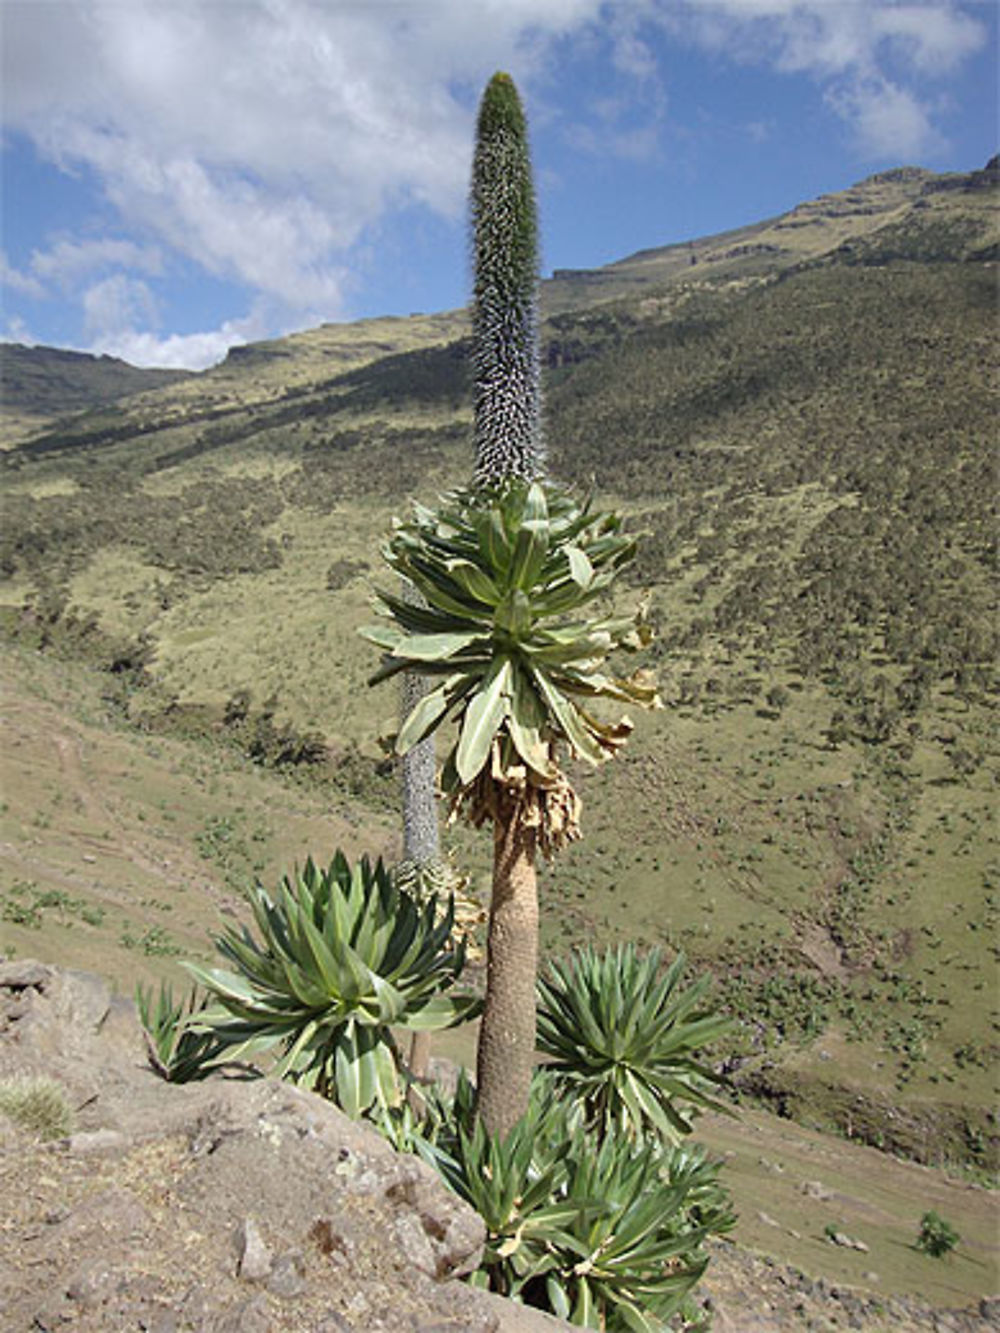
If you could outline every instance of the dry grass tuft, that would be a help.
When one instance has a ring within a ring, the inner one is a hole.
[[[0,1114],[42,1141],[50,1141],[65,1137],[73,1130],[73,1113],[63,1088],[56,1080],[45,1076],[16,1076],[0,1080]]]

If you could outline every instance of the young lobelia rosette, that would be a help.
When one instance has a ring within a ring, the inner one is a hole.
[[[284,878],[275,896],[257,885],[249,901],[259,937],[245,926],[225,928],[215,945],[232,970],[185,964],[187,971],[206,989],[212,1003],[193,1014],[188,1024],[191,1032],[211,1035],[219,1048],[209,1065],[254,1058],[277,1049],[281,1054],[272,1072],[328,1097],[352,1117],[400,1106],[405,1088],[393,1031],[441,1030],[474,1018],[481,1007],[477,998],[452,991],[465,963],[465,944],[453,940],[454,906],[451,899],[442,915],[435,897],[421,903],[395,885],[381,860],[373,865],[366,856],[353,865],[338,851],[324,872],[310,858],[302,869]]]
[[[687,960],[681,952],[664,971],[659,948],[643,955],[630,943],[597,951],[585,946],[565,961],[552,961],[538,983],[538,1049],[546,1059],[543,1069],[560,1099],[580,1108],[586,1127],[601,1140],[610,1137],[641,1141],[652,1137],[674,1145],[693,1130],[692,1115],[702,1108],[728,1113],[727,1107],[710,1096],[710,1090],[724,1081],[701,1057],[702,1048],[731,1031],[732,1021],[716,1012],[708,1000],[709,979],[706,974],[687,987],[682,983]]]
[[[556,483],[514,481],[499,489],[458,490],[445,497],[435,510],[416,505],[411,520],[396,521],[383,553],[388,564],[421,592],[427,605],[421,608],[387,592],[378,592],[379,609],[392,623],[360,631],[386,653],[371,685],[407,670],[433,678],[433,687],[402,722],[393,744],[400,756],[451,718],[458,728],[443,766],[442,786],[454,809],[461,807],[476,826],[496,814],[498,802],[511,798],[533,815],[545,853],[578,835],[579,802],[560,766],[561,751],[597,766],[627,740],[632,725],[627,716],[608,724],[591,711],[593,701],[601,698],[645,706],[659,706],[655,685],[647,671],[619,677],[608,668],[608,658],[619,648],[642,648],[651,637],[639,611],[631,616],[593,615],[592,608],[635,552],[636,536],[623,531],[620,515],[597,511]]]

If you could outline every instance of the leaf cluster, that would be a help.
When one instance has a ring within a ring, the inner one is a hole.
[[[392,623],[362,632],[386,654],[371,684],[408,670],[432,678],[433,686],[403,722],[395,739],[395,751],[402,755],[452,717],[458,722],[457,737],[445,760],[443,786],[452,795],[470,787],[489,764],[501,779],[515,767],[527,770],[531,782],[542,787],[556,780],[555,746],[562,742],[571,755],[598,765],[624,741],[631,724],[605,725],[589,709],[590,700],[601,697],[646,705],[656,703],[655,687],[643,673],[624,679],[608,672],[605,660],[618,647],[642,647],[648,636],[640,617],[586,616],[586,609],[604,594],[624,564],[633,558],[636,540],[614,513],[600,513],[554,484],[532,483],[495,491],[458,491],[444,498],[437,510],[416,506],[411,520],[397,524],[383,553],[389,565],[418,589],[427,604],[422,608],[388,592],[379,592],[380,608]]]
[[[195,1031],[191,1025],[203,1015],[208,1005],[207,997],[200,995],[194,986],[185,999],[175,1000],[172,987],[162,981],[158,994],[141,984],[136,987],[135,1000],[139,1018],[145,1034],[148,1058],[154,1070],[167,1081],[178,1083],[203,1079],[211,1073],[224,1050],[224,1044],[211,1032]]]
[[[340,851],[323,872],[310,860],[291,877],[285,876],[274,899],[259,885],[250,896],[257,931],[228,927],[215,943],[233,970],[185,966],[215,1001],[191,1023],[195,1032],[210,1033],[224,1048],[216,1061],[254,1058],[280,1047],[275,1073],[328,1096],[352,1116],[401,1102],[400,1068],[391,1030],[439,1030],[473,1018],[479,1006],[475,997],[446,994],[464,967],[464,945],[453,946],[454,905],[450,902],[442,914],[434,897],[422,905],[395,885],[383,864],[364,858],[353,866]]]
[[[932,1209],[922,1216],[916,1244],[918,1249],[933,1257],[942,1258],[956,1247],[961,1238],[951,1223]]]
[[[567,962],[553,961],[538,982],[538,1047],[547,1060],[544,1068],[558,1094],[580,1108],[585,1125],[601,1139],[620,1136],[635,1140],[651,1135],[673,1143],[692,1131],[690,1116],[677,1103],[725,1111],[706,1091],[722,1081],[696,1054],[707,1044],[725,1035],[735,1025],[708,1007],[706,993],[711,980],[706,974],[686,988],[681,983],[687,960],[681,952],[664,971],[660,949],[642,956],[631,942],[599,953],[587,947],[577,951]]]
[[[489,1234],[483,1264],[474,1281],[526,1303],[541,1306],[581,1327],[653,1333],[662,1329],[703,1273],[707,1260],[701,1248],[707,1236],[727,1231],[735,1221],[717,1178],[718,1168],[698,1149],[665,1145],[653,1137],[637,1141],[610,1136],[597,1146],[578,1109],[561,1098],[546,1077],[534,1081],[529,1111],[504,1140],[488,1134],[474,1112],[474,1092],[462,1076],[450,1117],[432,1144],[421,1148],[454,1190],[481,1213]]]

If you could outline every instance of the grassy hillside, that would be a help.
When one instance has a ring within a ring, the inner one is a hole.
[[[995,188],[984,178],[891,172],[743,232],[633,257],[594,276],[560,275],[546,289],[546,421],[554,471],[623,505],[647,535],[626,601],[648,594],[666,711],[641,720],[627,755],[597,775],[581,774],[585,837],[543,881],[545,947],[632,936],[681,948],[717,976],[720,1000],[743,1020],[728,1059],[737,1086],[799,1119],[921,1160],[996,1169],[996,968],[994,496]],[[15,652],[84,660],[103,670],[105,704],[180,754],[249,756],[247,783],[280,768],[357,821],[361,838],[383,837],[395,789],[375,739],[397,703],[392,688],[366,689],[374,657],[353,631],[370,618],[370,586],[382,580],[376,544],[393,511],[467,477],[472,458],[463,315],[459,313],[324,329],[238,351],[223,366],[25,436],[4,458],[3,619]],[[18,915],[25,855],[38,892],[67,891],[38,849],[63,846],[73,814],[52,795],[37,794],[42,826],[25,807],[8,836],[4,912]],[[236,810],[250,807],[237,779],[217,784],[199,818],[209,846],[241,841],[251,854],[228,865],[233,892],[260,867]],[[454,852],[482,883],[489,852],[483,840],[454,829]]]
[[[308,851],[326,858],[334,846],[397,855],[399,819],[353,797],[343,769],[335,778],[307,785],[243,760],[232,745],[145,733],[125,723],[106,674],[10,645],[1,650],[5,683],[3,730],[4,800],[0,815],[0,943],[4,952],[102,972],[125,994],[161,978],[187,989],[178,959],[210,960],[209,934],[245,914],[240,892],[251,875],[270,883]],[[736,1119],[711,1114],[699,1124],[698,1138],[726,1160],[726,1179],[740,1218],[733,1237],[739,1244],[832,1284],[958,1308],[993,1292],[994,1210],[989,1192],[923,1167],[797,1126],[743,1102]],[[913,1247],[920,1218],[930,1206],[955,1224],[963,1239],[946,1263],[930,1258]],[[436,1038],[436,1049],[469,1061],[475,1046],[473,1026]],[[825,1229],[833,1227],[867,1248],[855,1250],[831,1244]],[[712,1263],[709,1292],[727,1267]]]

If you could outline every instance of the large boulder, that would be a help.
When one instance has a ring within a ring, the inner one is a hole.
[[[479,1216],[448,1192],[434,1173],[322,1099],[278,1081],[220,1076],[188,1085],[169,1085],[152,1073],[133,1005],[114,996],[100,978],[19,960],[0,964],[0,1078],[25,1074],[52,1077],[63,1087],[76,1115],[73,1134],[52,1144],[41,1144],[8,1125],[0,1136],[0,1158],[6,1217],[0,1232],[0,1307],[10,1330],[33,1329],[197,1331],[207,1333],[396,1333],[541,1333],[568,1327],[544,1315],[481,1293],[458,1280],[478,1264],[485,1233]]]

